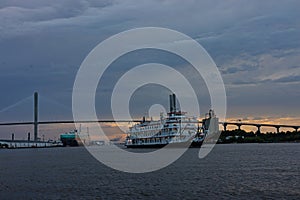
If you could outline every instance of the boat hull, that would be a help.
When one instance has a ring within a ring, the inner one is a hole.
[[[133,144],[129,145],[126,145],[127,148],[161,148],[166,146],[168,144]]]
[[[194,141],[193,141],[190,146],[190,148],[200,148],[202,146],[203,142],[204,141],[196,141],[198,142]]]
[[[192,148],[200,148],[203,142],[204,141],[196,141],[198,142],[192,141],[194,142],[188,142],[174,143],[170,143],[168,146],[168,148],[185,148],[187,147]],[[161,148],[167,146],[167,144],[126,144],[128,145],[124,145],[128,148]]]

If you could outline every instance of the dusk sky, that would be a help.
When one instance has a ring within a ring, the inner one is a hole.
[[[134,1],[130,0],[106,1],[86,0],[3,0],[0,3],[0,89],[1,93],[0,108],[0,121],[25,121],[32,120],[32,100],[29,96],[35,91],[39,91],[40,97],[41,120],[71,119],[72,90],[76,74],[82,62],[87,55],[98,43],[115,34],[129,29],[141,27],[164,27],[179,31],[198,41],[207,51],[216,63],[224,81],[227,95],[227,118],[279,123],[300,125],[300,14],[299,10],[300,4],[299,0],[265,1],[253,0],[249,1],[237,0],[219,1],[165,0],[161,1],[147,0]],[[129,66],[154,60],[164,62],[176,67],[184,65],[180,60],[171,59],[172,55],[163,55],[158,52],[147,51],[138,53],[133,53],[126,58],[121,58],[107,74],[109,80],[120,76],[120,66]],[[113,87],[108,80],[103,90],[98,91],[97,97],[99,104],[97,108],[105,113],[107,108],[106,90],[110,91]],[[199,96],[204,98],[205,105],[205,86],[199,85],[199,90],[203,91]],[[147,91],[152,91],[150,97],[156,98],[155,87]],[[143,106],[136,103],[136,116]],[[15,106],[10,106],[27,97],[29,97]],[[163,100],[157,102],[164,102],[169,97],[165,96]]]

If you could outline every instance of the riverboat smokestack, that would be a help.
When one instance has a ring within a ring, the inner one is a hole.
[[[170,104],[170,113],[175,112],[176,112],[176,95],[174,94],[170,95],[169,94]]]
[[[173,106],[172,108],[173,102],[173,100],[172,95],[169,95],[169,104],[170,110],[169,108],[170,113],[173,112]]]
[[[175,113],[176,111],[176,95],[175,94],[171,95],[173,96],[173,107]]]

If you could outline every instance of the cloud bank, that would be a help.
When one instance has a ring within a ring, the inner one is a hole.
[[[100,42],[112,35],[132,28],[148,26],[158,26],[178,30],[192,37],[201,43],[216,62],[222,74],[228,95],[228,106],[229,116],[240,115],[249,115],[253,116],[268,115],[275,116],[284,115],[292,117],[299,117],[300,49],[300,33],[299,12],[300,2],[296,0],[278,1],[243,1],[234,0],[224,1],[218,0],[210,1],[148,0],[135,1],[131,0],[105,0],[101,1],[91,0],[1,0],[0,5],[0,90],[3,97],[0,103],[0,109],[4,108],[38,90],[42,95],[49,96],[66,105],[71,105],[71,94],[75,75],[81,63],[90,50]],[[122,62],[128,66],[142,57],[138,56]],[[118,67],[107,75],[112,76],[118,73]],[[152,53],[157,60],[163,60],[163,56]],[[106,90],[112,89],[107,85]]]

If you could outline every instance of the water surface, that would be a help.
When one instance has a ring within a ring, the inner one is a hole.
[[[143,174],[130,174],[121,172],[108,168],[93,158],[83,147],[71,148],[25,149],[17,149],[13,150],[5,149],[0,149],[0,199],[130,199],[238,199],[256,199],[260,198],[293,199],[299,199],[300,195],[300,144],[291,143],[287,144],[236,144],[216,145],[215,149],[204,159],[198,159],[198,149],[189,149],[181,158],[171,165],[159,171]]]

